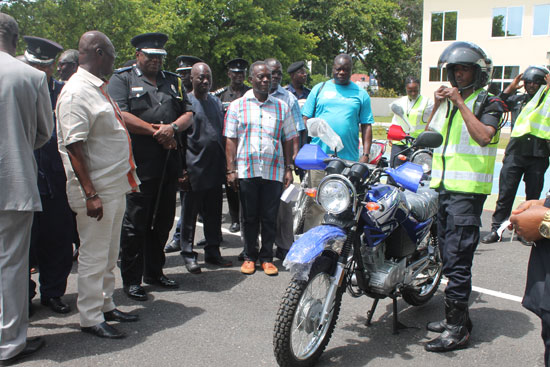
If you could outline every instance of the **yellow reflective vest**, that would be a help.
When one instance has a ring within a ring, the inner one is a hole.
[[[524,135],[530,134],[542,139],[550,139],[550,93],[547,93],[546,85],[542,85],[537,92],[524,107],[517,118],[510,137],[520,137]]]
[[[480,146],[469,134],[461,113],[457,110],[450,122],[451,112],[442,123],[440,131],[444,138],[443,145],[434,150],[432,165],[432,178],[430,184],[431,188],[444,187],[447,191],[482,194],[491,194],[493,175],[499,134],[498,130],[490,143],[484,147]],[[483,89],[478,89],[464,101],[466,105],[472,111],[478,96]]]
[[[392,123],[400,126],[411,136],[415,138],[425,129],[426,123],[423,122],[423,116],[428,104],[429,99],[419,96],[411,108],[411,110],[405,116],[413,129],[409,132],[409,127],[404,123],[400,117],[396,116],[392,119]],[[404,111],[407,111],[408,96],[405,96],[399,101],[402,106]],[[406,143],[402,141],[392,141],[393,144],[399,145],[403,145]]]

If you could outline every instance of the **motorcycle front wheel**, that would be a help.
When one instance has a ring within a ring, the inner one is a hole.
[[[293,234],[296,235],[303,234],[304,229],[304,225],[307,213],[309,209],[313,202],[313,200],[306,194],[302,191],[300,195],[293,208]]]
[[[321,315],[331,284],[331,278],[329,271],[333,260],[321,257],[313,264],[308,281],[292,280],[286,290],[277,315],[274,330],[274,354],[280,367],[299,367],[312,366],[320,357],[327,345],[334,330],[339,313],[344,286],[340,286],[336,291],[333,303],[329,307],[329,316],[325,324],[321,323]]]

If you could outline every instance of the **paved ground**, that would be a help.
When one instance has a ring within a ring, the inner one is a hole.
[[[166,273],[182,285],[177,291],[168,291],[148,286],[151,298],[148,302],[131,301],[120,290],[121,282],[119,277],[114,299],[122,310],[139,313],[141,322],[117,326],[129,335],[126,339],[114,341],[103,340],[80,332],[75,308],[76,296],[76,265],[69,279],[69,285],[65,299],[74,309],[66,316],[58,316],[34,301],[37,311],[31,321],[29,336],[43,335],[47,344],[46,348],[22,365],[27,366],[204,366],[237,366],[241,367],[276,366],[272,345],[273,324],[282,294],[290,278],[288,272],[283,272],[277,277],[271,278],[260,272],[250,276],[241,275],[236,257],[241,248],[239,237],[225,231],[222,253],[234,261],[234,267],[223,270],[205,266],[201,275],[192,275],[186,272],[179,254],[170,254],[167,258]],[[474,271],[474,286],[482,288],[472,294],[471,315],[474,325],[471,348],[465,350],[443,354],[426,353],[423,348],[423,343],[436,335],[423,329],[426,322],[443,316],[441,291],[427,306],[414,308],[399,300],[400,321],[412,327],[395,336],[391,333],[391,303],[385,300],[380,302],[371,327],[365,327],[366,315],[372,301],[365,297],[357,299],[344,295],[341,313],[333,336],[318,366],[488,366],[542,366],[543,346],[540,337],[540,325],[537,317],[523,309],[518,301],[523,293],[529,249],[515,241],[479,246],[476,256]],[[485,290],[498,291],[511,296],[498,297],[487,294]],[[488,228],[491,214],[487,211],[484,215],[484,229]],[[203,237],[200,229],[197,238]]]

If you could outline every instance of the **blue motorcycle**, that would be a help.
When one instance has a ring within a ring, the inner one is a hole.
[[[292,273],[292,279],[286,290],[278,311],[274,329],[274,352],[278,364],[283,367],[310,366],[316,362],[329,342],[339,314],[342,296],[345,290],[353,297],[366,296],[374,299],[366,324],[370,323],[379,300],[388,297],[393,299],[393,328],[395,334],[400,326],[397,315],[397,298],[402,297],[409,304],[415,306],[423,305],[431,299],[439,287],[442,267],[435,226],[438,203],[437,193],[429,188],[427,182],[421,182],[423,171],[422,166],[407,161],[396,169],[377,167],[326,156],[316,145],[306,145],[300,151],[294,163],[302,169],[324,169],[326,175],[317,188],[316,201],[326,212],[321,224],[300,236],[292,246],[283,264]],[[413,144],[418,147],[436,148],[442,143],[442,137],[439,133],[428,131],[422,133]]]

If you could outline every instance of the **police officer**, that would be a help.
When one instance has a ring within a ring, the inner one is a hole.
[[[73,213],[69,207],[66,192],[66,177],[60,155],[58,151],[56,129],[54,129],[50,141],[34,152],[38,168],[38,184],[43,210],[34,214],[33,224],[31,234],[30,261],[30,267],[38,267],[40,272],[39,279],[40,284],[41,304],[48,306],[56,313],[70,313],[70,306],[63,302],[61,298],[66,291],[67,279],[72,267],[72,245],[76,230]],[[30,65],[46,73],[47,77],[53,114],[63,84],[53,78],[56,55],[64,49],[54,41],[25,35],[24,39],[27,45],[24,55],[26,62]],[[29,290],[31,300],[35,294],[35,282],[31,280]]]
[[[127,194],[127,206],[122,226],[121,241],[121,273],[125,292],[130,298],[138,300],[147,300],[147,294],[141,286],[142,276],[144,282],[168,288],[174,288],[178,286],[176,282],[167,278],[163,273],[165,259],[163,248],[173,224],[177,181],[177,175],[181,168],[179,154],[173,151],[177,146],[177,134],[187,128],[192,122],[192,114],[185,94],[178,91],[178,75],[161,69],[166,52],[163,47],[169,37],[163,33],[147,33],[133,37],[131,43],[136,49],[136,64],[119,70],[112,76],[109,85],[109,93],[120,106],[124,119],[131,134],[133,152],[141,185],[140,192]]]
[[[58,60],[57,70],[60,80],[67,81],[77,70],[79,63],[79,54],[77,50],[73,49],[70,49],[63,52],[60,56]]]
[[[512,113],[512,136],[506,148],[499,180],[499,194],[492,218],[491,232],[484,237],[481,242],[486,243],[491,243],[501,240],[497,232],[498,228],[510,215],[520,181],[523,176],[525,183],[526,200],[535,200],[539,199],[544,183],[544,175],[549,165],[548,159],[550,152],[546,140],[536,136],[534,132],[526,132],[520,136],[513,136],[524,129],[524,124],[528,129],[530,124],[536,122],[531,120],[535,115],[530,114],[543,106],[542,102],[547,95],[545,78],[549,71],[543,66],[530,66],[521,74],[517,75],[509,86],[499,95],[509,107]],[[522,79],[526,93],[517,95],[515,93],[521,87],[520,83]],[[515,123],[521,115],[519,126]]]
[[[468,302],[471,291],[471,269],[473,258],[480,237],[481,215],[485,198],[491,193],[493,173],[501,119],[506,107],[501,100],[490,96],[483,88],[488,82],[492,72],[493,65],[491,60],[481,48],[471,42],[455,42],[444,50],[439,59],[439,66],[446,64],[447,74],[452,87],[441,86],[435,93],[434,113],[429,126],[443,135],[443,144],[434,151],[433,158],[431,187],[439,192],[439,210],[437,219],[438,241],[443,263],[443,273],[449,281],[445,290],[445,320],[432,322],[427,325],[428,330],[441,333],[438,337],[428,342],[425,346],[426,351],[443,352],[467,347],[472,326],[468,310]]]
[[[176,58],[178,66],[176,72],[180,77],[185,90],[180,92],[185,93],[191,93],[193,89],[193,85],[191,81],[191,69],[194,64],[203,61],[195,56],[181,55]],[[167,253],[175,252],[181,250],[180,241],[180,229],[184,212],[183,203],[183,193],[181,190],[180,193],[181,213],[172,240],[165,245],[164,252]],[[181,159],[184,167],[184,173],[181,179],[188,183],[188,179],[186,167],[187,163],[185,159]],[[182,138],[182,142],[185,147],[186,144],[186,139]],[[185,152],[179,151],[185,156]],[[198,266],[193,268],[197,270]]]
[[[250,88],[244,84],[246,70],[248,66],[248,62],[241,58],[236,58],[227,62],[228,73],[231,83],[226,87],[216,90],[213,94],[219,97],[222,102],[224,115],[229,105],[229,103],[243,96]],[[238,193],[229,188],[226,184],[226,194],[232,223],[229,229],[230,232],[235,233],[240,231],[239,204],[239,200]]]
[[[285,89],[292,93],[298,100],[302,107],[311,91],[310,89],[305,86],[305,84],[307,81],[308,72],[304,61],[298,61],[291,64],[287,69],[291,79],[289,84]]]
[[[410,76],[405,79],[405,90],[407,95],[391,103],[401,108],[403,112],[402,117],[395,114],[392,119],[392,125],[401,126],[406,133],[415,138],[424,130],[433,109],[433,103],[430,98],[419,95],[420,85],[419,79]],[[400,154],[403,150],[407,149],[406,141],[392,141],[392,147],[390,157],[390,165],[399,165],[401,161],[398,161],[395,157]]]

